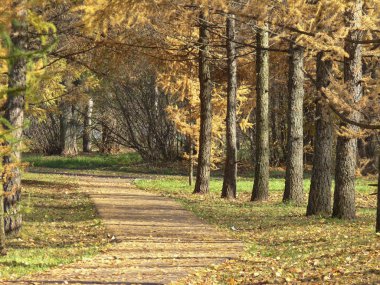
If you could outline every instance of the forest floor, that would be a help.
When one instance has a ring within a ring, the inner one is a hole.
[[[238,200],[229,201],[219,198],[223,180],[215,172],[210,184],[211,194],[206,196],[191,195],[193,187],[188,185],[187,177],[179,175],[186,173],[186,167],[181,168],[176,165],[166,168],[162,165],[147,165],[129,153],[126,157],[111,156],[104,159],[99,155],[78,157],[75,161],[59,157],[40,158],[35,156],[28,159],[34,164],[33,170],[41,172],[34,177],[46,177],[57,182],[64,176],[43,174],[50,172],[72,174],[79,174],[75,181],[84,181],[85,185],[79,193],[96,193],[93,199],[107,199],[96,191],[110,191],[111,196],[115,191],[136,191],[142,195],[147,195],[148,201],[164,199],[170,205],[174,199],[198,217],[191,216],[190,223],[203,220],[204,231],[212,230],[229,239],[241,241],[245,248],[244,254],[238,258],[217,265],[199,266],[195,272],[174,284],[285,284],[380,284],[380,236],[374,233],[376,206],[376,196],[371,194],[377,190],[369,184],[377,184],[375,177],[357,179],[357,219],[353,221],[345,221],[329,218],[305,216],[306,200],[302,206],[281,203],[284,186],[283,172],[277,170],[271,172],[270,187],[270,201],[263,203],[249,203],[252,186],[252,178],[244,175],[238,179]],[[144,247],[145,242],[136,244],[130,260],[119,259],[116,254],[107,263],[108,253],[103,239],[98,239],[99,246],[90,251],[85,239],[83,252],[76,253],[74,260],[83,260],[73,265],[63,266],[52,271],[68,274],[73,270],[80,275],[80,266],[85,265],[96,252],[103,252],[95,258],[95,262],[108,264],[138,263],[151,254],[149,245]],[[129,216],[135,219],[149,218],[143,207],[135,199],[138,195],[131,197],[121,196],[113,203],[106,202],[105,208],[112,206],[119,212],[120,208],[119,199],[123,199],[123,205],[132,205],[122,210],[128,211],[123,217],[115,215],[116,225],[107,225],[115,229],[115,238],[109,237],[106,243],[111,240],[116,243],[110,249],[123,246],[122,239],[126,237],[118,233],[120,219],[126,220]],[[129,236],[134,239],[133,232],[139,235],[141,230],[154,238],[163,233],[151,225],[166,225],[154,222],[143,225],[128,222]],[[213,258],[223,252],[218,246],[210,253],[206,249],[198,248],[203,242],[196,245],[190,243],[188,247],[203,258],[209,255]],[[186,221],[189,213],[174,203],[175,216],[183,216]],[[104,228],[96,222],[92,234],[102,236]],[[310,184],[310,179],[305,172],[304,188],[306,197]],[[17,263],[16,268],[26,268],[21,258],[19,263],[9,262],[8,268]],[[136,272],[141,269],[132,264],[126,272]],[[181,244],[171,254],[182,254],[183,249]],[[137,277],[140,284],[144,284],[144,276],[137,273]],[[166,244],[156,248],[158,252],[165,252]],[[170,226],[168,233],[179,234],[176,224],[174,232]],[[144,203],[149,211],[157,205]],[[32,277],[49,278],[49,274]],[[232,247],[240,247],[240,243],[232,243]],[[162,282],[178,276],[164,275],[169,277]],[[105,264],[103,273],[110,269]],[[82,201],[88,200],[81,194]],[[143,190],[148,192],[137,191],[136,187]],[[54,262],[47,267],[56,266]],[[68,258],[61,264],[67,264]],[[130,184],[133,180],[135,187]],[[132,244],[133,240],[126,242]],[[137,210],[133,211],[135,205]]]
[[[26,276],[20,279],[15,279],[3,284],[165,284],[186,276],[191,273],[210,266],[214,266],[232,258],[236,258],[244,252],[243,243],[230,237],[228,231],[206,224],[189,211],[185,210],[180,204],[170,199],[138,189],[132,184],[132,180],[119,178],[88,176],[83,176],[72,178],[79,186],[79,192],[88,194],[95,204],[98,212],[109,235],[109,240],[114,244],[102,250],[103,252],[91,258],[86,258],[70,264],[60,266],[44,273]],[[51,175],[59,179],[60,175]]]
[[[353,221],[343,221],[331,218],[315,217],[305,217],[306,201],[300,206],[282,203],[282,196],[284,185],[284,178],[270,178],[270,198],[268,202],[256,203],[249,202],[252,189],[252,180],[241,178],[238,183],[238,199],[234,201],[227,201],[219,197],[223,183],[221,179],[212,179],[210,186],[211,193],[207,196],[192,195],[193,187],[189,186],[186,177],[165,177],[158,179],[142,179],[134,181],[140,189],[146,189],[177,200],[201,218],[224,229],[229,229],[236,239],[242,240],[248,249],[243,257],[203,271],[184,280],[183,284],[347,284],[380,284],[380,235],[375,235],[376,195],[371,195],[377,189],[368,185],[377,182],[373,179],[357,178],[357,219]],[[309,188],[310,180],[305,178],[305,191]]]

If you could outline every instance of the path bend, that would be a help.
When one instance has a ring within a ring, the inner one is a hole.
[[[94,202],[108,232],[116,237],[114,245],[106,252],[98,255],[90,260],[82,261],[54,269],[35,276],[8,284],[144,284],[149,285],[168,284],[205,267],[238,257],[243,252],[243,246],[241,242],[229,238],[227,234],[214,226],[207,224],[185,209],[177,202],[136,188],[131,179],[102,177],[77,177],[81,191],[88,193]]]

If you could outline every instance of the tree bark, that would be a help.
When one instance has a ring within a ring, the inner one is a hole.
[[[256,62],[257,84],[256,124],[256,147],[255,174],[254,183],[251,200],[254,201],[260,201],[267,200],[269,196],[269,162],[270,158],[269,143],[269,53],[267,49],[269,46],[269,34],[266,26],[264,29],[257,32],[257,53]]]
[[[226,142],[227,146],[226,155],[226,159],[222,192],[222,198],[235,199],[237,194],[236,184],[237,182],[237,127],[236,118],[237,96],[237,56],[235,40],[236,36],[236,22],[235,15],[227,15],[227,46],[228,68],[228,77],[227,100],[226,136]]]
[[[189,186],[192,186],[193,184],[194,165],[193,160],[192,145],[191,146],[191,147],[189,155],[189,178],[188,176],[189,182]]]
[[[3,193],[1,193],[0,198],[0,256],[5,255],[6,255],[6,238],[5,232],[4,213],[4,198]]]
[[[377,211],[376,228],[376,232],[379,233],[380,233],[380,156],[379,154],[378,163],[378,172],[379,170],[378,177],[378,181],[377,198]]]
[[[21,160],[21,143],[23,130],[26,86],[27,58],[21,53],[27,49],[27,28],[26,23],[27,11],[24,7],[23,1],[13,1],[12,5],[14,9],[19,8],[17,15],[18,19],[12,22],[10,38],[13,45],[10,51],[14,56],[9,66],[9,72],[7,100],[5,104],[5,113],[4,117],[9,123],[11,127],[11,133],[12,139],[16,142],[4,142],[11,145],[12,149],[10,154],[3,157],[3,163],[4,171],[2,176],[3,180],[4,201],[3,204],[5,216],[4,219],[4,229],[5,233],[17,231],[21,226],[22,220],[22,216],[19,211],[19,203],[21,199],[21,173],[19,167]]]
[[[346,136],[340,135],[337,140],[336,161],[335,186],[333,212],[333,217],[344,219],[354,219],[356,215],[355,196],[355,174],[357,158],[357,138],[352,138],[348,132]],[[354,5],[351,11],[347,11],[346,18],[347,25],[351,30],[345,43],[345,49],[349,56],[344,59],[344,78],[349,92],[352,96],[351,101],[355,103],[359,102],[363,95],[362,76],[362,46],[354,42],[360,40],[361,36],[360,28],[363,5],[363,0],[356,0]],[[349,118],[359,122],[360,116],[357,111],[353,111]],[[342,124],[342,126],[346,128],[351,132],[357,131],[358,127]]]
[[[77,137],[77,113],[75,109],[71,104],[63,103],[61,106],[61,111],[62,111],[60,119],[61,135],[61,139],[62,155],[67,156],[74,156],[78,154]]]
[[[211,154],[212,134],[212,107],[211,103],[212,93],[212,85],[210,72],[209,51],[208,11],[208,8],[204,8],[200,13],[199,20],[199,26],[200,24],[199,33],[200,37],[199,42],[199,70],[200,92],[200,129],[199,148],[197,172],[196,184],[195,186],[194,193],[199,194],[205,194],[209,193],[210,169]]]
[[[280,99],[281,94],[276,90],[270,94],[270,103],[271,125],[270,141],[271,141],[270,161],[270,165],[279,166],[284,157],[283,146],[284,142],[282,138],[282,132],[280,112],[281,108]]]
[[[316,128],[314,144],[314,156],[310,190],[306,215],[330,215],[331,211],[332,162],[333,130],[331,111],[327,103],[322,99],[318,99],[316,106]],[[323,61],[323,52],[320,52],[317,57],[317,76],[318,90],[328,86],[330,82],[329,75],[332,70],[332,61]]]
[[[92,98],[90,98],[86,107],[84,122],[83,141],[83,152],[88,153],[92,152],[91,151],[91,145],[92,125],[92,117],[93,107],[94,103]]]
[[[303,69],[304,53],[304,49],[298,46],[293,46],[291,49],[291,53],[289,67],[289,89],[288,112],[288,137],[287,152],[285,189],[283,197],[284,202],[292,201],[299,205],[303,200],[303,111],[304,89],[304,74]]]

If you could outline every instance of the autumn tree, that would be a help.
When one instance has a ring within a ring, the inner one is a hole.
[[[335,185],[333,213],[333,217],[345,219],[354,219],[356,215],[355,194],[355,175],[357,152],[357,139],[352,137],[352,133],[358,130],[358,127],[343,124],[340,128],[345,130],[338,136],[336,155],[336,164]],[[361,19],[363,12],[363,0],[356,0],[352,2],[352,6],[347,9],[345,17],[346,24],[350,30],[345,42],[345,51],[348,53],[344,60],[344,79],[347,85],[348,91],[351,95],[352,102],[357,103],[361,100],[363,94],[362,77],[362,46],[356,42],[361,40]],[[353,111],[350,119],[356,120],[360,120],[360,113]]]
[[[34,10],[28,5],[28,1],[20,0],[16,1],[4,1],[5,12],[0,14],[0,30],[3,42],[1,46],[5,51],[2,58],[7,60],[5,75],[7,75],[5,82],[2,82],[6,87],[1,90],[4,97],[4,104],[2,116],[2,150],[7,149],[9,151],[2,151],[2,170],[3,188],[1,201],[2,205],[0,215],[2,220],[0,225],[2,228],[0,232],[1,238],[1,251],[5,255],[5,241],[4,234],[14,232],[20,229],[22,221],[22,217],[20,212],[21,188],[21,155],[26,101],[28,94],[29,86],[33,85],[33,77],[27,77],[28,72],[32,67],[33,60],[38,59],[51,49],[54,44],[50,42],[49,37],[54,31],[54,27],[38,16]],[[29,36],[28,32],[33,32],[38,35],[32,39]]]
[[[3,176],[3,190],[5,194],[4,201],[4,211],[6,215],[4,219],[4,224],[5,232],[10,232],[18,230],[21,226],[22,217],[19,211],[18,204],[21,198],[21,175],[19,165],[21,158],[21,150],[22,130],[24,126],[24,114],[26,89],[27,59],[25,54],[27,49],[27,12],[26,1],[12,1],[11,8],[13,11],[17,11],[12,23],[10,31],[10,39],[11,45],[9,49],[8,86],[7,99],[5,105],[5,112],[4,117],[10,125],[5,125],[5,129],[10,129],[11,135],[16,142],[12,144],[12,150],[10,154],[3,157],[3,165],[4,169]]]
[[[208,22],[209,12],[208,7],[203,7],[200,12],[199,19],[199,71],[200,93],[200,132],[198,161],[196,182],[194,192],[198,194],[205,194],[209,192],[209,188],[211,155],[211,145],[212,123],[212,107],[211,103],[212,89],[213,88],[211,78],[209,56],[209,39]]]

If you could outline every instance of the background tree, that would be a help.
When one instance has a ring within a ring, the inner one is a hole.
[[[90,153],[91,151],[92,127],[92,119],[93,107],[94,103],[92,98],[90,97],[86,106],[84,116],[83,136],[83,152],[85,152]]]

